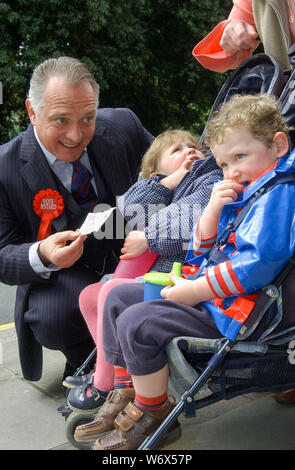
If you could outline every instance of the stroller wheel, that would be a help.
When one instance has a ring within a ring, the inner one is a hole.
[[[66,420],[66,436],[69,442],[75,447],[79,449],[86,450],[91,450],[93,444],[77,442],[74,438],[75,430],[77,426],[88,423],[94,420],[95,416],[94,414],[84,414],[76,412],[71,412]]]

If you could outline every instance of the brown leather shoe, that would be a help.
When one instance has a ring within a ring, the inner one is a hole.
[[[110,391],[104,403],[99,410],[93,421],[89,423],[77,426],[74,434],[74,438],[77,442],[90,443],[95,442],[97,439],[102,437],[114,429],[114,422],[119,412],[123,410],[129,402],[133,400],[134,396],[134,388],[123,388],[121,389],[117,389]]]
[[[133,403],[129,403],[123,411],[119,413],[115,420],[115,430],[104,437],[97,440],[94,445],[93,450],[136,450],[145,439],[155,431],[171,411],[173,406],[169,401],[168,406],[164,409],[155,412],[145,413],[136,407]],[[181,434],[180,423],[176,420],[171,426],[159,444],[163,445],[173,441],[179,438]]]
[[[295,389],[290,389],[292,390],[287,390],[276,392],[274,396],[276,401],[281,404],[290,405],[295,405]]]

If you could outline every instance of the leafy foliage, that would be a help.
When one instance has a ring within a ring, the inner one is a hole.
[[[101,87],[100,107],[129,107],[136,112],[144,124],[152,133],[157,134],[168,127],[182,127],[201,132],[212,104],[226,76],[203,69],[192,57],[192,48],[203,37],[222,19],[226,18],[231,8],[232,0],[123,0],[79,0],[73,1],[47,0],[12,0],[0,3],[0,33],[1,37],[0,56],[0,79],[3,85],[3,103],[0,107],[0,144],[26,128],[28,122],[24,104],[31,74],[34,67],[47,58],[66,55],[78,58],[88,65]]]

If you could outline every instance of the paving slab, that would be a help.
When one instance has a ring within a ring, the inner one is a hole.
[[[2,356],[0,354],[0,450],[78,450],[67,442],[65,434],[65,420],[57,411],[58,407],[66,402],[61,389],[61,380],[65,362],[64,356],[59,351],[51,351],[44,348],[44,363],[43,376],[39,382],[28,382],[23,379],[19,362],[17,342],[14,327],[0,332],[0,341]],[[276,403],[271,393],[242,395],[232,400],[224,400],[196,411],[196,417],[188,419],[181,415],[179,419],[182,427],[182,435],[179,440],[162,449],[167,450],[268,450],[295,450],[295,442],[293,429],[295,420],[295,406],[284,406]]]
[[[56,411],[56,402],[43,393],[35,389],[28,383],[20,379],[15,379],[0,383],[0,413],[1,417],[0,450],[47,450],[58,445],[62,442],[66,441],[63,421]]]
[[[0,300],[1,298],[0,307],[0,325],[8,323],[13,322],[14,312],[14,306],[17,287],[15,286],[11,286],[4,284],[0,282]]]
[[[64,418],[57,412],[57,408],[65,402],[61,387],[61,381],[65,360],[61,352],[44,349],[44,374],[39,382],[30,382],[23,379],[19,362],[17,340],[14,327],[0,331],[0,341],[2,354],[0,364],[0,450],[47,450],[67,443]]]
[[[195,439],[200,449],[207,450],[295,450],[294,430],[295,414],[295,406],[286,406],[278,404],[271,394],[245,403],[241,406],[226,412],[200,424],[195,426]]]

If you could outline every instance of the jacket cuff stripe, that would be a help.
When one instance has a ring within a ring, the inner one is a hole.
[[[244,293],[244,290],[234,272],[231,265],[230,261],[226,261],[225,263],[221,263],[215,266],[211,267],[206,270],[206,276],[211,288],[217,296],[221,298],[239,294]]]

